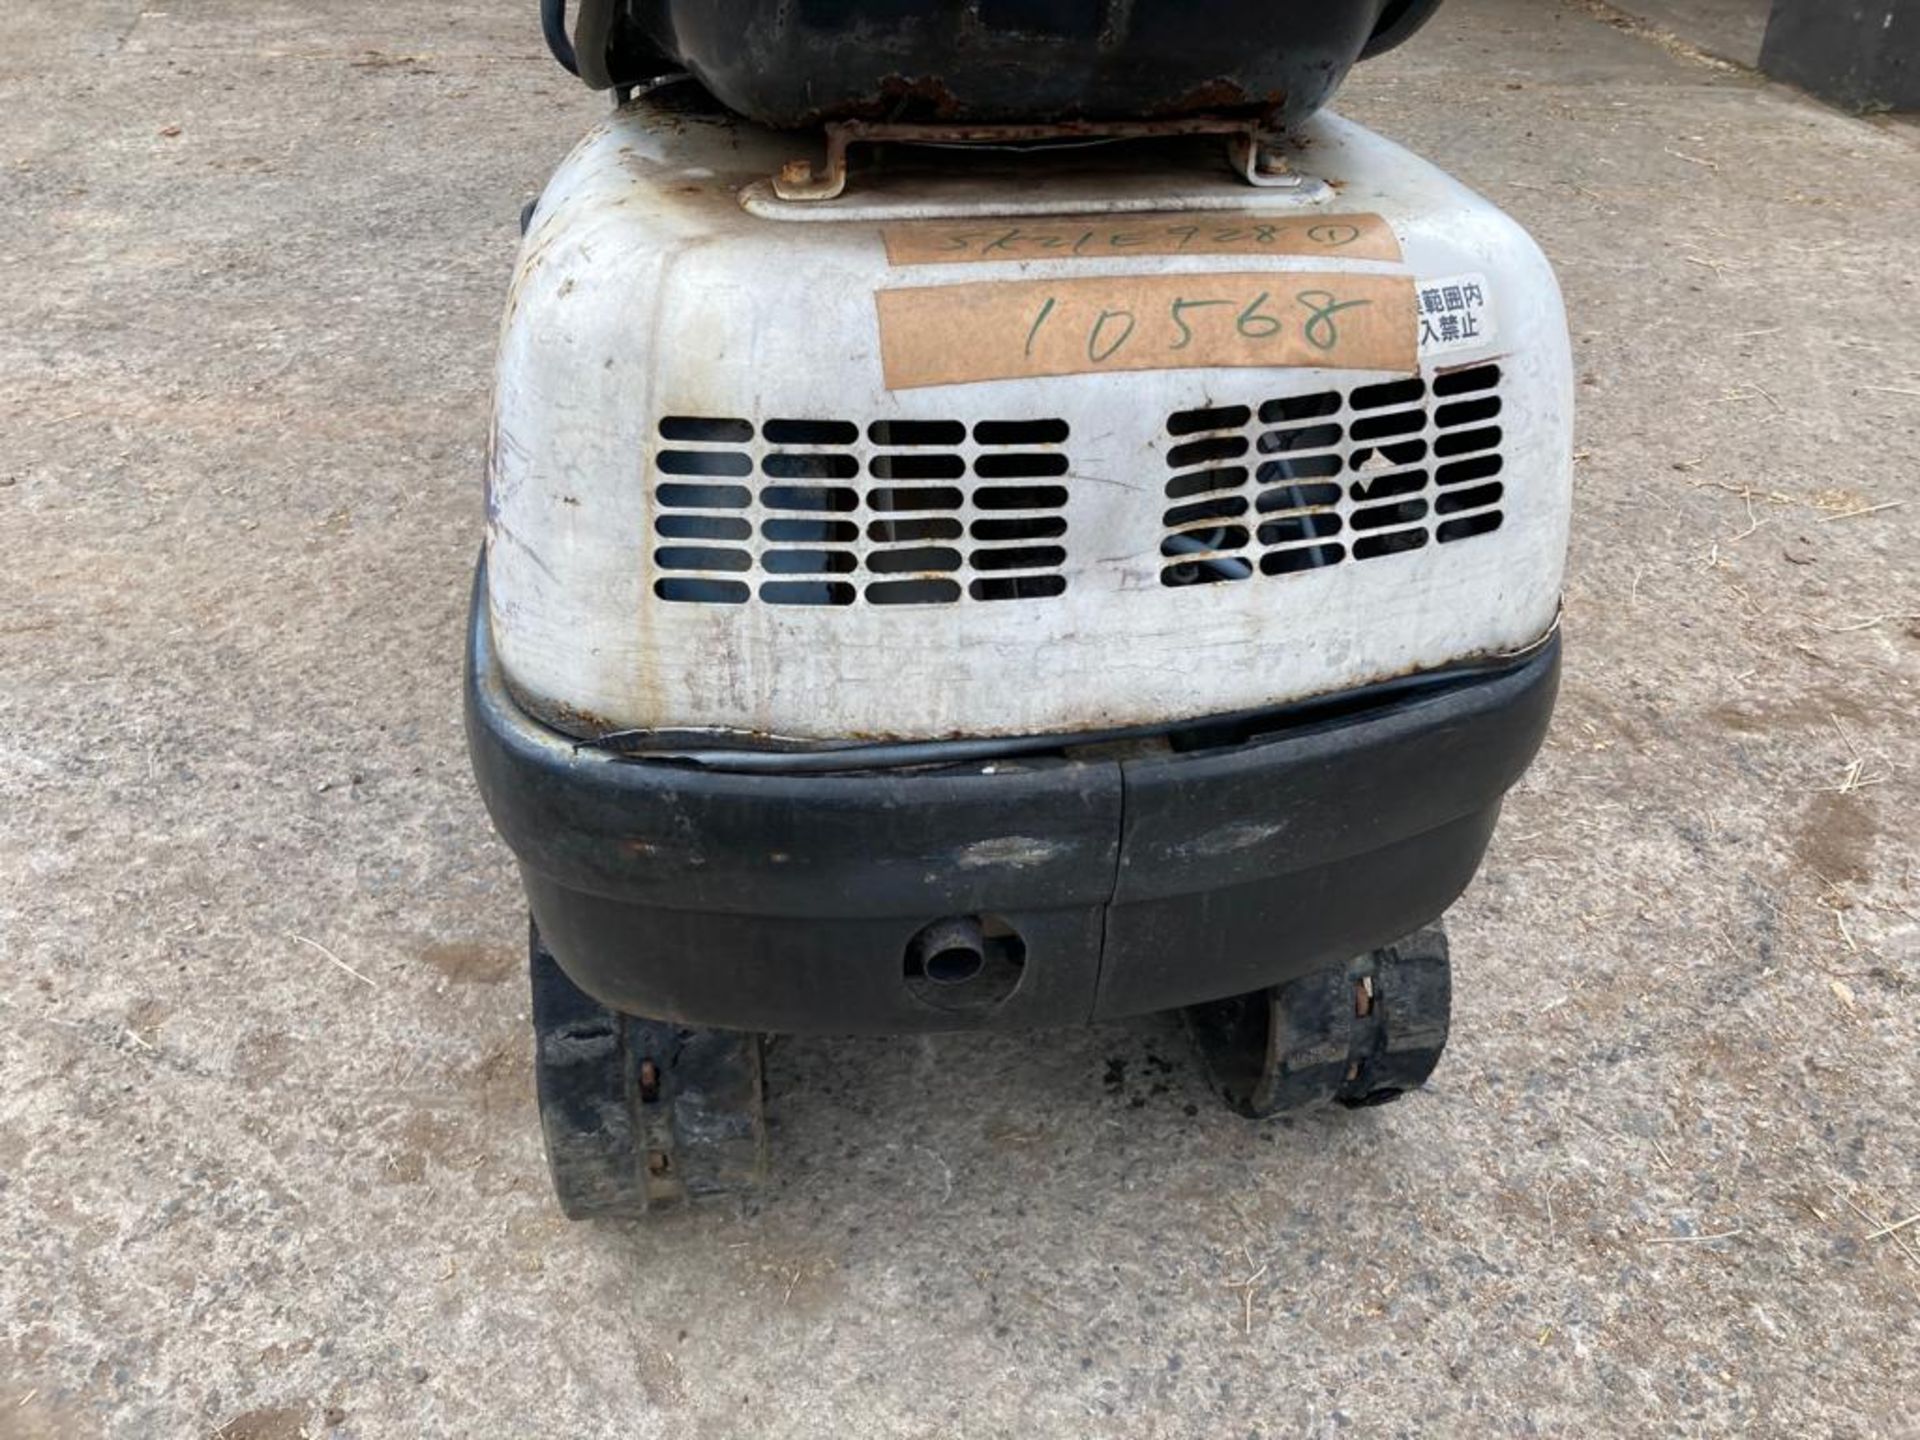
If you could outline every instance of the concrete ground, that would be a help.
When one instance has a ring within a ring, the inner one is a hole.
[[[567,1225],[549,1200],[532,1105],[518,884],[469,786],[456,705],[462,610],[476,540],[490,351],[523,201],[601,108],[541,53],[530,0],[451,6],[420,0],[18,0],[0,9],[0,540],[0,1437],[670,1436],[1914,1435],[1920,1230],[1878,1233],[1920,1209],[1916,678],[1920,676],[1919,140],[1647,42],[1583,3],[1453,0],[1427,36],[1355,78],[1343,107],[1457,171],[1531,224],[1562,268],[1577,339],[1583,405],[1565,695],[1556,730],[1455,921],[1458,1038],[1430,1089],[1386,1110],[1253,1128],[1214,1107],[1171,1022],[1022,1038],[786,1042],[776,1053],[778,1180],[762,1200],[642,1229]]]
[[[1718,58],[1752,68],[1757,68],[1774,0],[1621,0],[1613,7],[1663,34]]]

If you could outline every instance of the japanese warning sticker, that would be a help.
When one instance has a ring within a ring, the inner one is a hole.
[[[1486,277],[1480,273],[1418,282],[1416,299],[1420,331],[1420,353],[1422,358],[1484,347],[1495,340],[1496,324]]]

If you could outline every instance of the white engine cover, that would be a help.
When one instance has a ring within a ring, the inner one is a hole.
[[[488,599],[495,644],[516,695],[536,714],[573,733],[667,729],[803,739],[910,739],[1084,732],[1246,711],[1532,645],[1556,623],[1570,510],[1572,375],[1564,312],[1550,267],[1526,233],[1490,204],[1401,148],[1327,113],[1305,127],[1291,160],[1297,173],[1331,182],[1301,197],[1155,147],[981,162],[949,152],[861,173],[841,200],[789,206],[769,199],[764,179],[818,141],[639,101],[590,134],[554,177],[530,224],[503,329],[489,470]],[[887,388],[877,293],[903,287],[1248,274],[1274,275],[1412,276],[1427,337],[1417,370],[1270,368],[1141,369]],[[1384,217],[1404,261],[1313,254],[1165,253],[1166,245],[1067,250],[1036,215],[1121,217],[1146,210],[1243,241],[1252,223],[1360,215]],[[885,236],[905,222],[1012,217],[1021,257],[892,264]]]

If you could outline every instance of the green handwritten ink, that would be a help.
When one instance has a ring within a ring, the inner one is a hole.
[[[1260,313],[1260,308],[1269,300],[1269,292],[1263,291],[1241,312],[1236,323],[1239,333],[1248,339],[1261,340],[1270,339],[1280,334],[1283,328],[1282,322],[1275,316]]]
[[[1175,351],[1185,349],[1192,343],[1195,334],[1183,317],[1186,310],[1231,305],[1231,301],[1218,299],[1192,300],[1177,297],[1170,306],[1170,316],[1181,333],[1181,338],[1168,348]]]
[[[1057,300],[1050,296],[1039,311],[1031,327],[1026,341],[1025,354],[1029,358],[1033,355],[1035,343],[1041,329],[1056,308]]]
[[[1343,311],[1370,306],[1373,302],[1369,300],[1340,301],[1334,293],[1326,290],[1310,290],[1297,293],[1296,302],[1311,313],[1304,332],[1308,342],[1321,351],[1330,351],[1338,345],[1340,337],[1337,316]]]
[[[1136,318],[1132,311],[1103,309],[1089,332],[1087,350],[1088,359],[1097,364],[1102,364],[1109,360],[1131,339],[1137,324]],[[1124,320],[1125,328],[1116,340],[1102,348],[1101,338],[1107,326],[1115,320]]]

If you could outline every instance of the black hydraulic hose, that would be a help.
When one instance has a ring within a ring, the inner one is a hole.
[[[568,72],[578,76],[579,70],[574,47],[568,34],[566,22],[566,0],[541,0],[541,19],[544,38],[553,56]]]

